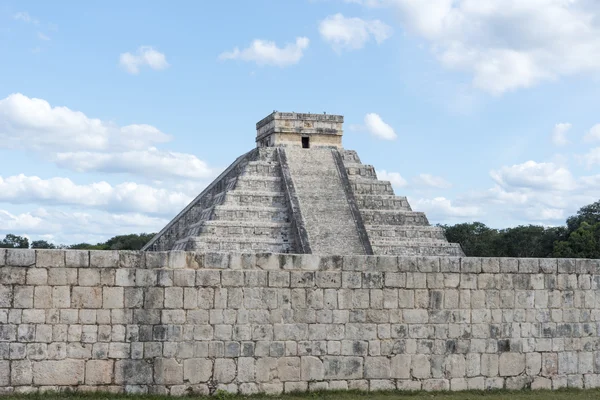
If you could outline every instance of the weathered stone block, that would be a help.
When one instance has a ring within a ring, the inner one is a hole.
[[[27,360],[20,360],[16,361],[12,361],[11,364],[10,379],[12,387],[13,386],[30,385],[33,380],[33,372],[32,365],[31,361]]]
[[[28,267],[36,264],[36,255],[35,250],[25,249],[6,249],[6,266]]]
[[[66,360],[54,361],[41,361],[33,363],[33,382],[37,385],[48,385],[69,386],[83,384],[84,382],[85,360]]]
[[[324,375],[325,379],[358,379],[363,377],[363,357],[328,356],[323,357]]]
[[[145,360],[117,360],[115,363],[115,383],[119,385],[124,384],[132,385],[140,384],[144,385],[153,383],[153,370],[152,365]]]
[[[72,268],[85,268],[89,267],[90,263],[89,251],[85,250],[69,250],[65,252],[65,266]]]
[[[498,364],[499,368],[499,376],[516,376],[521,374],[525,369],[525,354],[517,353],[502,353],[499,358]]]
[[[192,384],[195,384],[209,381],[212,376],[213,370],[213,365],[211,359],[201,358],[193,358],[184,360],[183,364],[184,374],[184,380],[188,381]]]
[[[37,249],[36,252],[36,265],[38,268],[51,267],[65,267],[65,250],[55,250]]]
[[[220,383],[227,383],[232,382],[235,378],[237,371],[235,363],[232,359],[224,359],[220,358],[215,360],[214,367],[214,371],[213,376],[214,380]]]
[[[88,385],[101,385],[108,384],[112,383],[113,373],[113,360],[89,360],[86,362],[85,383]]]

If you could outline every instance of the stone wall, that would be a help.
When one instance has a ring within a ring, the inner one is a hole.
[[[0,249],[0,392],[26,392],[50,389],[98,390],[181,394],[190,393],[213,393],[218,389],[243,393],[327,389],[413,389],[436,390],[590,387],[600,386],[600,263],[596,260],[441,258],[403,258],[376,256],[321,257],[313,255],[222,254],[92,251],[24,250]]]

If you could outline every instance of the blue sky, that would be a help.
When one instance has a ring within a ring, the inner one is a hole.
[[[582,206],[600,199],[600,118],[598,114],[600,55],[600,5],[592,1],[534,0],[294,0],[198,2],[117,1],[55,3],[11,0],[0,3],[0,170],[0,234],[11,232],[61,243],[94,242],[122,233],[157,231],[223,169],[238,156],[254,147],[255,123],[274,110],[335,113],[345,115],[344,147],[358,151],[362,161],[375,166],[381,179],[391,180],[398,195],[407,195],[414,210],[425,211],[432,223],[454,223],[478,220],[498,228],[523,224],[558,225]]]

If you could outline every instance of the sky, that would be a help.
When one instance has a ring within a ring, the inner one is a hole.
[[[397,195],[406,195],[414,211],[425,211],[432,224],[480,221],[499,229],[522,224],[561,225],[581,207],[600,200],[600,3],[595,0],[361,0],[146,1],[59,2],[3,0],[0,6],[0,235],[12,233],[59,244],[96,243],[116,235],[158,231],[238,156],[254,148],[255,124],[274,110],[345,115],[343,147],[357,151],[363,163],[374,165],[380,179],[391,180]]]

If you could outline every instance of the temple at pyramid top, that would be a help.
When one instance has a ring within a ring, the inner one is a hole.
[[[143,250],[156,251],[179,250],[229,252],[259,252],[350,255],[462,256],[463,252],[458,244],[448,243],[441,228],[430,225],[424,213],[413,211],[405,197],[395,195],[390,182],[377,179],[374,167],[362,163],[356,152],[342,148],[343,120],[342,115],[289,113],[275,111],[256,124],[256,148],[239,157],[145,246]]]
[[[306,148],[323,146],[327,146],[341,148],[343,144],[341,140],[343,132],[342,128],[343,120],[343,116],[339,115],[291,113],[287,113],[274,111],[274,112],[256,124],[257,133],[256,138],[257,147],[292,146],[296,146]]]

